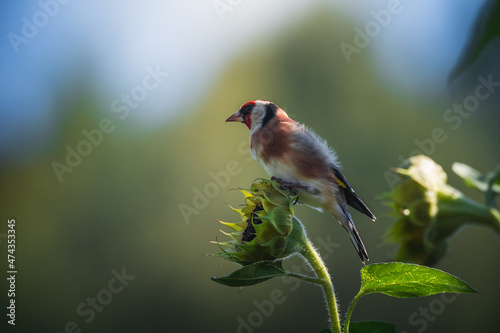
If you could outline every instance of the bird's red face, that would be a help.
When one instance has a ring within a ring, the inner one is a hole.
[[[245,103],[238,111],[232,115],[227,119],[226,118],[226,122],[235,122],[237,121],[245,124],[248,128],[249,129],[251,129],[252,117],[252,112],[256,104],[254,100],[249,102]]]

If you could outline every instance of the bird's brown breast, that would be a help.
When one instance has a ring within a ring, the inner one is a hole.
[[[291,119],[288,118],[290,121],[277,117],[272,120],[263,128],[257,131],[252,135],[251,142],[251,149],[255,151],[257,156],[265,163],[269,163],[273,159],[278,159],[289,153],[290,148],[291,139],[287,133],[287,127],[292,126]]]

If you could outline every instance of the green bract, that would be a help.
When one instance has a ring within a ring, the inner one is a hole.
[[[431,243],[426,236],[426,232],[438,213],[438,192],[446,186],[447,175],[440,166],[431,159],[425,156],[415,156],[404,162],[395,172],[401,176],[401,181],[387,196],[390,200],[398,219],[388,233],[391,239],[401,245],[395,260],[431,265],[439,259],[446,249],[446,245]]]
[[[240,215],[243,221],[232,223],[218,221],[234,230],[229,233],[221,231],[232,239],[225,242],[217,242],[222,251],[213,255],[244,265],[262,261],[270,261],[284,258],[297,251],[293,239],[289,239],[293,229],[292,219],[293,215],[292,205],[296,198],[288,191],[281,189],[279,183],[263,179],[257,179],[248,190],[239,190],[245,195],[245,205],[242,209],[231,208]]]

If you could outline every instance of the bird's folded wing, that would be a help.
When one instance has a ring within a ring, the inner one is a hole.
[[[377,219],[374,215],[362,200],[358,196],[350,185],[345,177],[338,168],[332,166],[331,169],[337,179],[338,184],[342,188],[345,195],[346,200],[347,204],[364,214],[373,220]]]

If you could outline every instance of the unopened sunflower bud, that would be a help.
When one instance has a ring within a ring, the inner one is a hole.
[[[447,184],[447,176],[442,167],[426,156],[421,155],[410,158],[394,171],[401,176],[401,182],[390,192],[383,197],[390,200],[395,212],[397,219],[393,226],[388,232],[387,237],[401,245],[395,260],[428,265],[432,265],[441,259],[446,252],[448,242],[452,235],[465,223],[480,223],[495,226],[498,222],[491,209],[473,201],[454,188]]]
[[[295,199],[288,191],[281,189],[279,183],[263,179],[258,179],[252,185],[250,189],[240,191],[245,195],[245,206],[240,209],[230,207],[242,217],[242,222],[230,223],[218,221],[234,230],[230,233],[222,232],[231,238],[228,242],[216,242],[220,247],[222,251],[213,255],[220,256],[228,260],[244,265],[260,261],[273,260],[284,258],[294,253],[296,246],[292,244],[295,240],[289,237],[293,229],[292,219],[293,215],[292,205]]]

